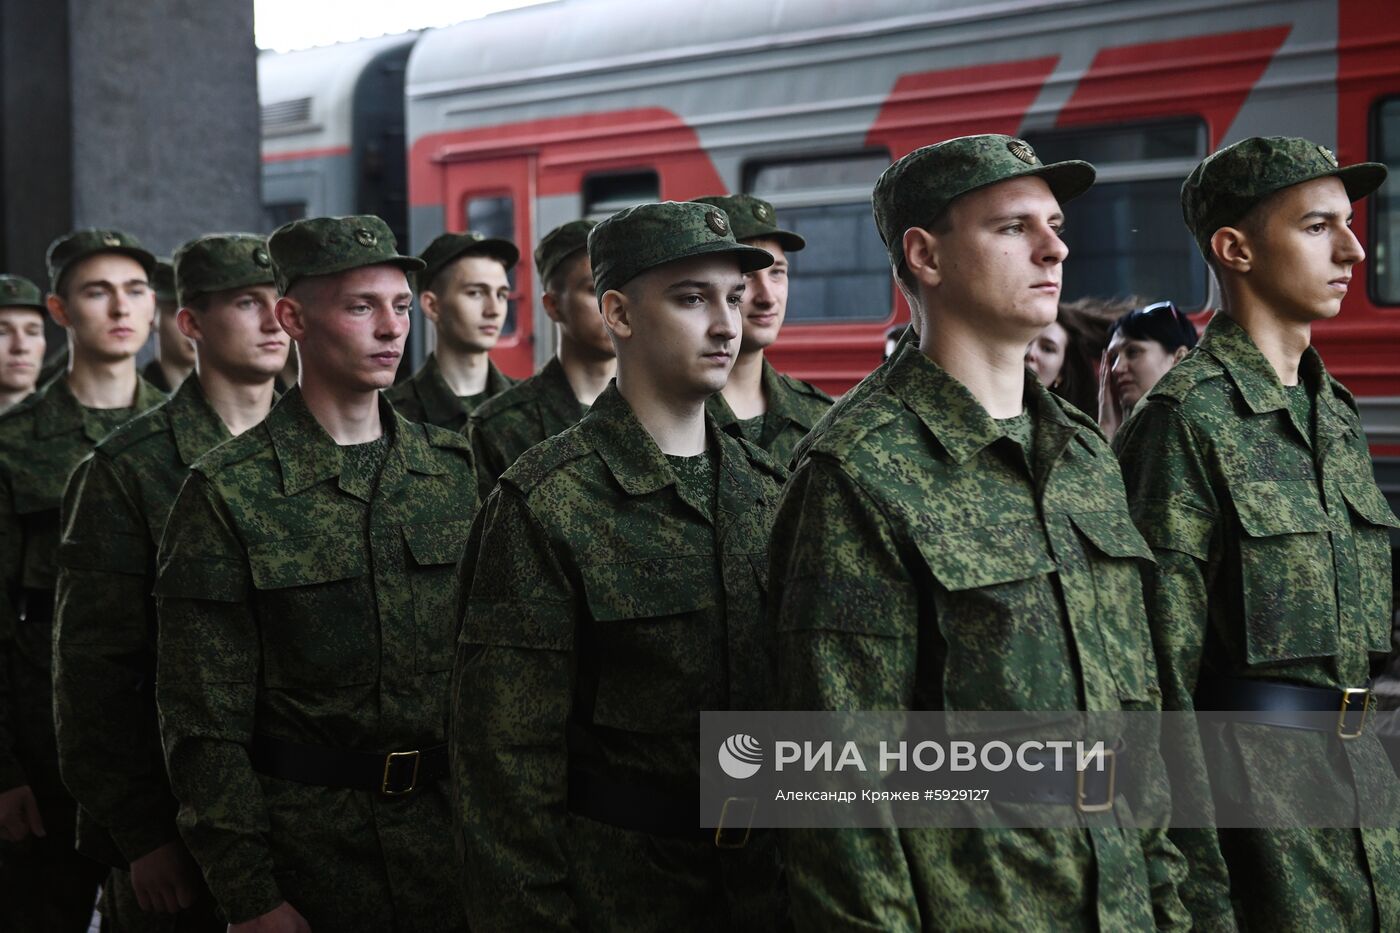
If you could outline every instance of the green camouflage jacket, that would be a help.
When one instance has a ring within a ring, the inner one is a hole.
[[[79,801],[78,848],[91,857],[119,868],[178,837],[175,821],[176,804],[166,774],[155,709],[156,618],[153,591],[156,553],[165,520],[192,462],[232,436],[205,398],[197,377],[186,380],[171,399],[120,427],[103,441],[75,470],[65,492],[54,632],[54,702],[60,766],[65,785]]]
[[[455,395],[443,376],[437,363],[435,354],[430,354],[420,369],[410,377],[384,393],[399,414],[411,421],[431,424],[453,431],[463,431],[474,409],[484,401],[494,397],[516,384],[516,380],[500,372],[493,362],[488,362],[488,375],[484,393],[464,399]]]
[[[727,433],[737,437],[742,436],[764,449],[778,463],[787,463],[793,456],[796,447],[833,403],[832,398],[817,387],[779,372],[765,359],[762,370],[762,384],[767,407],[758,436],[744,433],[744,423],[737,418],[721,393],[711,396],[707,403],[707,411]]]
[[[794,471],[814,443],[824,435],[829,426],[851,406],[883,385],[886,374],[893,362],[908,345],[913,344],[917,350],[917,339],[913,329],[906,327],[893,349],[889,359],[883,361],[859,382],[844,393],[823,413],[807,434],[795,447],[786,465]]]
[[[287,781],[253,772],[248,751],[255,734],[332,749],[378,754],[443,744],[456,596],[455,571],[477,503],[469,448],[463,436],[395,417],[387,401],[379,406],[390,442],[376,486],[344,467],[343,454],[293,389],[281,399],[264,422],[196,462],[170,513],[158,556],[158,713],[180,830],[230,923],[248,920],[286,900],[302,912],[314,929],[455,930],[463,926],[454,892],[454,865],[445,778],[404,797]]]
[[[69,388],[66,379],[56,378],[0,419],[0,574],[3,578],[3,599],[0,603],[0,790],[26,783],[62,790],[54,744],[51,671],[53,593],[56,579],[61,507],[65,484],[73,469],[107,433],[126,420],[163,401],[166,396],[139,379],[132,408],[106,411],[83,408]]]
[[[587,410],[577,399],[559,360],[555,356],[537,373],[483,403],[471,416],[470,429],[481,497],[484,502],[503,472],[531,447],[575,424]]]
[[[1201,676],[1259,678],[1334,689],[1366,686],[1371,667],[1389,651],[1391,570],[1387,530],[1397,523],[1374,480],[1369,452],[1352,396],[1328,375],[1315,349],[1304,352],[1300,375],[1315,399],[1314,424],[1296,424],[1279,378],[1247,333],[1228,316],[1216,314],[1195,351],[1161,379],[1115,439],[1135,520],[1156,554],[1155,570],[1148,576],[1148,607],[1167,709],[1191,710]],[[1373,895],[1380,909],[1380,929],[1400,929],[1400,830],[1341,830],[1277,833],[1224,830],[1177,832],[1175,837],[1192,866],[1184,894],[1198,920],[1228,914],[1232,894],[1241,920],[1262,929],[1374,928]],[[1295,744],[1300,758],[1317,758],[1320,743],[1342,744],[1324,734],[1290,730],[1271,746],[1278,757],[1248,762],[1244,774],[1213,776],[1217,781],[1243,779],[1290,767]],[[1396,783],[1378,741],[1371,735],[1344,744],[1353,771]],[[1343,771],[1338,786],[1351,786]]]
[[[1026,405],[1036,427],[1029,458],[963,385],[911,347],[887,367],[883,385],[873,385],[815,442],[784,490],[773,530],[771,582],[783,708],[801,710],[1152,710],[1160,703],[1141,594],[1139,564],[1151,555],[1129,516],[1116,463],[1096,424],[1026,377]],[[783,838],[797,926],[815,929],[1139,929],[1190,925],[1175,888],[1184,866],[1164,832],[1121,829],[1111,813],[1083,814],[1083,830],[791,830]]]
[[[666,837],[625,830],[568,812],[569,771],[581,770],[684,799],[698,800],[700,710],[771,708],[774,683],[772,641],[764,619],[767,534],[783,471],[757,447],[725,434],[707,418],[707,435],[718,456],[717,521],[709,520],[710,504],[695,501],[613,384],[577,425],[529,450],[506,472],[482,509],[462,564],[463,616],[454,675],[451,739],[455,806],[469,918],[478,929],[733,929],[745,919],[756,930],[779,926],[777,857],[770,833],[741,850],[719,850],[702,836]]]

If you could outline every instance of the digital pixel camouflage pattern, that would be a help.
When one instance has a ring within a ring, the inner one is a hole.
[[[488,238],[477,232],[469,231],[461,233],[446,232],[433,239],[420,255],[425,267],[415,276],[416,289],[420,292],[430,288],[439,274],[450,264],[467,255],[480,255],[496,259],[502,263],[509,272],[519,260],[519,249],[512,241],[502,238]]]
[[[1363,686],[1390,645],[1391,571],[1388,528],[1400,527],[1374,480],[1369,452],[1352,395],[1327,373],[1315,349],[1303,353],[1300,375],[1314,401],[1313,424],[1298,422],[1275,371],[1241,326],[1217,313],[1194,352],[1161,379],[1115,439],[1135,521],[1156,554],[1155,570],[1148,575],[1147,602],[1167,709],[1192,710],[1198,683],[1212,676],[1255,678],[1333,689]],[[1233,905],[1241,925],[1253,930],[1400,929],[1400,830],[1175,831],[1174,835],[1192,867],[1184,895],[1201,927],[1226,924]],[[1339,794],[1354,795],[1352,779],[1393,788],[1397,781],[1374,733],[1344,744],[1329,734],[1297,731],[1278,741],[1250,744],[1257,752],[1238,762],[1238,772],[1212,774],[1216,784],[1247,786],[1301,760],[1328,761],[1337,769]],[[1395,813],[1393,800],[1361,802]],[[1202,739],[1232,744],[1228,733]]]
[[[801,710],[1153,710],[1160,702],[1141,594],[1139,564],[1151,555],[1129,516],[1116,463],[1094,422],[1026,377],[1025,402],[1034,426],[1031,451],[1014,442],[964,386],[912,347],[905,347],[887,368],[883,384],[872,384],[811,447],[784,489],[772,535],[771,599],[777,636],[781,708]],[[795,920],[802,929],[1186,929],[1191,924],[1175,890],[1185,866],[1163,831],[1126,830],[1108,813],[1082,814],[1084,829],[791,830],[782,839]]]
[[[816,386],[779,372],[765,358],[761,378],[767,409],[762,419],[760,428],[752,433],[745,433],[744,424],[735,415],[720,392],[708,398],[706,409],[722,429],[734,436],[742,436],[763,449],[778,463],[787,463],[793,457],[796,447],[833,403],[832,398]]]
[[[63,277],[75,264],[90,256],[102,253],[114,253],[129,256],[141,265],[149,277],[155,277],[158,259],[143,246],[137,238],[120,230],[88,228],[74,231],[57,238],[49,246],[46,252],[46,263],[50,280],[50,289],[55,293],[59,292]]]
[[[256,917],[286,900],[305,916],[313,930],[460,931],[466,926],[458,903],[446,777],[405,796],[292,782],[259,774],[250,765],[249,748],[255,734],[327,748],[374,753],[430,748],[444,743],[456,600],[455,571],[477,503],[469,446],[463,436],[396,418],[386,401],[379,406],[389,443],[378,479],[354,469],[293,388],[263,422],[196,462],[172,509],[158,556],[157,596],[159,624],[157,707],[180,829],[223,912],[234,923]]]
[[[773,239],[787,252],[797,252],[805,248],[805,239],[794,232],[780,228],[777,224],[776,212],[771,203],[746,192],[731,195],[709,196],[694,199],[698,203],[710,204],[723,210],[730,223],[735,240],[743,242],[759,239]]]
[[[588,233],[598,222],[584,219],[567,222],[553,229],[541,239],[534,252],[534,259],[537,272],[542,283],[548,288],[550,278],[563,262],[580,252],[586,252]]]
[[[917,351],[918,340],[916,332],[910,327],[906,327],[895,344],[889,358],[883,361],[859,382],[844,393],[822,414],[804,437],[797,443],[787,464],[789,470],[794,470],[813,444],[817,442],[844,412],[867,395],[883,386],[886,375],[890,367],[906,346],[912,345]]]
[[[1385,181],[1387,168],[1381,163],[1362,163],[1341,167],[1330,149],[1305,139],[1294,137],[1250,137],[1226,147],[1207,157],[1188,175],[1181,192],[1184,219],[1204,257],[1211,257],[1210,239],[1219,228],[1236,224],[1256,205],[1275,192],[1287,187],[1318,178],[1334,176],[1341,180],[1351,201],[1355,201],[1373,192]]]
[[[902,240],[904,232],[912,227],[924,227],[936,220],[956,197],[1001,181],[1021,177],[1041,177],[1062,205],[1088,190],[1095,177],[1095,170],[1088,162],[1072,161],[1044,164],[1026,141],[998,134],[983,134],[956,138],[918,149],[896,161],[878,178],[872,196],[876,226],[896,270],[904,263]]]
[[[472,443],[481,499],[485,500],[503,472],[531,447],[575,424],[587,410],[577,399],[558,358],[554,357],[536,374],[483,403],[472,415],[469,431]]]
[[[409,273],[421,272],[425,265],[420,258],[398,254],[395,238],[386,223],[376,215],[354,215],[342,217],[320,217],[293,221],[279,227],[269,238],[269,252],[272,258],[278,292],[284,295],[295,282],[303,277],[327,275],[373,265],[393,265]]]
[[[62,498],[67,477],[97,442],[123,422],[164,400],[164,394],[140,380],[131,408],[105,410],[84,408],[72,393],[65,379],[57,378],[0,418],[0,566],[4,597],[0,605],[0,791],[28,784],[36,795],[49,838],[16,846],[2,845],[0,919],[9,919],[14,929],[44,929],[50,924],[22,914],[25,909],[42,909],[36,900],[48,896],[42,886],[74,883],[74,890],[47,892],[68,901],[74,919],[65,919],[62,929],[90,915],[94,889],[104,872],[101,866],[73,853],[76,806],[60,778],[54,726],[51,671],[54,603]],[[25,871],[38,873],[26,881]]]
[[[43,292],[36,284],[28,279],[18,275],[0,274],[0,308],[30,308],[41,313],[47,313]]]
[[[55,721],[63,780],[79,803],[78,849],[111,867],[101,911],[121,931],[176,930],[175,918],[141,912],[130,889],[128,863],[179,837],[175,819],[177,803],[171,791],[162,753],[155,704],[157,628],[153,591],[156,574],[156,554],[165,520],[192,463],[231,436],[194,377],[186,380],[171,399],[111,433],[75,471],[66,488],[57,588],[54,652]],[[180,918],[179,930],[223,929],[206,890],[193,909]]]
[[[707,418],[707,443],[717,454],[717,508],[699,499],[675,472],[613,384],[577,425],[531,449],[505,472],[475,525],[462,566],[463,616],[454,671],[451,740],[455,813],[470,920],[476,929],[771,930],[783,928],[780,876],[773,834],[756,832],[745,848],[717,849],[710,830],[669,837],[630,830],[569,812],[570,770],[686,800],[698,800],[700,710],[771,708],[774,684],[772,637],[764,618],[767,535],[783,472],[759,448],[725,434]]]
[[[233,289],[276,284],[266,238],[252,234],[210,234],[185,243],[176,252],[174,258],[174,274],[180,305],[188,307],[204,295]]]
[[[593,228],[588,237],[590,260],[600,307],[604,292],[620,288],[640,274],[661,265],[703,255],[722,253],[734,256],[742,272],[747,273],[770,266],[774,259],[768,251],[737,243],[724,210],[700,202],[667,202],[638,205],[616,213]]]
[[[434,354],[430,354],[419,369],[411,377],[383,392],[398,413],[411,421],[434,425],[451,431],[462,432],[466,427],[471,414],[484,402],[499,395],[516,384],[516,380],[502,373],[493,362],[488,362],[488,372],[485,389],[477,395],[462,397],[455,395],[442,373]]]

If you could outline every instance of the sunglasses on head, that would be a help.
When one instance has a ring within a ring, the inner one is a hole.
[[[1189,319],[1169,299],[1148,305],[1132,311],[1129,316],[1129,320],[1134,320],[1152,318],[1170,318],[1180,324],[1190,325]]]

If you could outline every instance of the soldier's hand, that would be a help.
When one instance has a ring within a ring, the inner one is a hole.
[[[27,784],[0,793],[0,839],[12,842],[20,842],[32,836],[44,837],[46,833],[34,794]]]
[[[146,912],[172,914],[191,906],[195,899],[198,881],[198,868],[180,841],[174,840],[133,861],[130,866],[131,883],[140,908]]]
[[[251,920],[235,924],[230,924],[227,929],[228,933],[311,933],[309,925],[301,915],[288,903],[284,902],[271,911]]]

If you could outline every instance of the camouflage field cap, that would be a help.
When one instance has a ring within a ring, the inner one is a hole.
[[[267,248],[272,261],[278,292],[285,295],[289,287],[302,277],[333,274],[367,266],[386,264],[397,266],[407,273],[420,271],[425,267],[421,259],[399,254],[394,236],[382,219],[373,215],[352,215],[340,217],[322,217],[293,221],[278,228],[269,237]]]
[[[658,266],[703,255],[725,253],[734,255],[744,273],[768,267],[775,260],[769,251],[740,244],[735,240],[727,217],[723,210],[707,204],[668,201],[638,205],[625,209],[602,221],[589,233],[588,247],[598,299],[607,291],[620,288],[638,275]]]
[[[156,257],[142,246],[137,238],[120,230],[88,228],[71,232],[54,240],[48,247],[46,258],[51,290],[57,292],[63,275],[76,263],[89,256],[101,253],[116,253],[129,256],[141,265],[149,277],[154,275],[157,262]]]
[[[180,306],[189,306],[202,295],[250,286],[274,284],[275,278],[272,262],[265,237],[252,234],[234,233],[206,235],[183,244],[175,253],[173,262]]]
[[[1188,176],[1180,192],[1184,220],[1203,255],[1210,258],[1210,238],[1220,228],[1238,223],[1250,209],[1275,192],[1287,187],[1323,177],[1337,177],[1342,183],[1350,200],[1355,201],[1374,192],[1387,179],[1386,165],[1372,162],[1341,166],[1330,149],[1301,137],[1249,137],[1207,156]]]
[[[568,222],[553,229],[542,238],[534,252],[534,260],[541,282],[546,284],[554,272],[564,261],[580,251],[586,251],[589,232],[597,225],[596,221],[581,219]]]
[[[157,257],[156,267],[151,278],[151,285],[155,293],[158,302],[175,302],[177,298],[174,269],[171,260]]]
[[[716,206],[725,211],[732,227],[735,239],[740,242],[761,238],[776,240],[786,253],[800,251],[805,247],[805,239],[796,233],[779,228],[776,224],[776,214],[772,204],[750,194],[741,194],[708,196],[695,199],[696,202]]]
[[[16,275],[0,274],[0,308],[29,308],[44,313],[47,307],[44,301],[44,296],[38,285],[26,278]]]
[[[452,262],[466,255],[482,255],[502,261],[508,273],[517,264],[520,255],[518,247],[508,239],[487,237],[478,232],[468,231],[460,233],[444,233],[435,238],[419,256],[426,266],[416,277],[416,289],[420,291],[427,290],[439,273]]]
[[[1025,140],[997,133],[955,138],[915,150],[889,166],[876,181],[872,197],[876,226],[896,270],[904,264],[902,237],[910,227],[928,227],[957,197],[1002,181],[1023,177],[1041,177],[1062,205],[1089,190],[1097,172],[1089,163],[1075,160],[1044,164]]]

